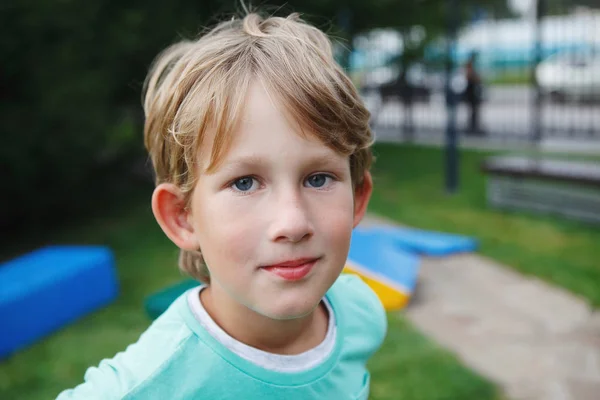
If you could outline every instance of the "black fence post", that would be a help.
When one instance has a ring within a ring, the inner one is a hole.
[[[543,95],[542,90],[537,79],[536,72],[543,56],[542,37],[542,27],[541,29],[542,18],[545,11],[545,0],[536,0],[535,11],[533,55],[533,63],[531,73],[531,78],[534,85],[532,100],[531,140],[533,145],[539,145],[543,136],[541,118],[542,120],[542,105]]]
[[[412,94],[409,94],[409,98],[403,102],[404,112],[403,117],[403,127],[401,124],[402,133],[401,135],[405,142],[409,143],[413,143],[414,139],[414,134],[415,130],[414,123],[414,111]]]
[[[447,117],[446,136],[445,169],[445,186],[447,193],[455,193],[458,188],[458,145],[456,116],[457,112],[457,96],[452,87],[452,75],[454,72],[454,61],[456,42],[456,34],[458,22],[458,14],[459,0],[447,0],[447,32],[446,55],[446,67],[445,86]]]

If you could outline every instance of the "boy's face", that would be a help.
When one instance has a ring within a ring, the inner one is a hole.
[[[272,102],[277,100],[269,96],[260,83],[254,83],[248,94],[243,117],[229,149],[215,171],[210,173],[201,173],[191,197],[191,211],[187,218],[210,272],[212,292],[227,296],[261,314],[276,319],[289,319],[305,315],[313,310],[336,279],[345,265],[350,243],[351,231],[362,215],[357,217],[348,158],[337,153],[312,137],[303,137],[297,133],[297,127]],[[369,199],[370,179],[368,193],[358,194]]]

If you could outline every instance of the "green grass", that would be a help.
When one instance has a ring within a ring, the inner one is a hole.
[[[382,348],[372,359],[369,364],[369,369],[372,375],[370,400],[406,399],[415,400],[443,399],[454,400],[482,400],[501,399],[500,394],[494,386],[476,374],[468,370],[459,363],[454,356],[429,340],[412,328],[407,321],[396,314],[389,313],[388,318],[389,324],[387,337]]]
[[[525,274],[533,275],[565,288],[587,299],[595,306],[600,306],[600,228],[554,217],[512,212],[501,212],[487,207],[485,197],[485,178],[479,170],[479,164],[491,153],[462,150],[460,158],[460,191],[455,195],[446,195],[443,189],[444,154],[440,149],[386,144],[378,144],[375,148],[377,159],[373,172],[375,187],[370,210],[405,224],[421,228],[451,232],[473,236],[480,240],[480,253],[497,260]]]
[[[532,84],[531,72],[526,70],[520,71],[507,71],[503,73],[486,80],[486,84],[491,85],[528,85]]]
[[[148,193],[143,193],[142,199],[134,199],[118,210],[102,213],[89,220],[52,234],[52,243],[98,243],[110,246],[115,251],[122,294],[114,304],[67,327],[25,350],[0,363],[0,399],[38,400],[55,398],[60,391],[80,383],[87,367],[98,364],[101,359],[111,357],[137,339],[150,323],[144,312],[143,305],[146,296],[182,279],[176,267],[176,250],[159,229],[151,214],[148,203]],[[460,399],[486,400],[496,398],[494,386],[464,367],[451,355],[415,331],[398,315],[390,314],[388,335],[383,348],[370,362],[372,377],[372,399],[379,400],[405,398],[415,400]],[[20,248],[36,245],[31,240],[27,246],[21,242]]]

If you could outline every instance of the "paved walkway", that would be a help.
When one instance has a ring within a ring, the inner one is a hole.
[[[498,384],[509,399],[572,400],[600,400],[600,312],[594,312],[586,302],[565,291],[538,280],[525,277],[502,265],[476,254],[463,254],[455,256],[438,258],[423,257],[417,291],[404,314],[421,331],[458,355],[465,364]],[[383,219],[370,215],[363,224],[390,223]]]

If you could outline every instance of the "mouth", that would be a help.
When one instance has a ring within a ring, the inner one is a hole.
[[[262,267],[260,268],[279,277],[289,281],[295,281],[300,280],[307,276],[320,258],[300,258],[302,259],[291,260],[276,264]]]

